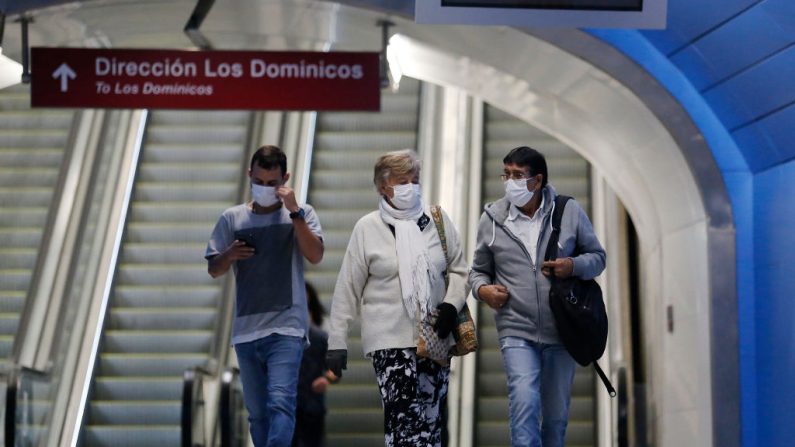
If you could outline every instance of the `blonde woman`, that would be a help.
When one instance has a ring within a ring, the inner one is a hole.
[[[331,306],[327,366],[339,377],[346,366],[347,354],[346,338],[349,326],[354,318],[361,316],[361,336],[364,353],[373,363],[383,403],[386,446],[441,445],[441,419],[440,404],[446,396],[449,368],[416,355],[417,337],[416,322],[436,309],[439,317],[433,327],[443,339],[449,336],[456,323],[457,312],[463,307],[468,290],[467,267],[456,230],[446,214],[442,213],[450,261],[448,265],[435,224],[428,209],[423,202],[419,183],[420,163],[414,150],[388,152],[378,159],[374,168],[374,183],[380,198],[378,209],[361,218],[354,227],[336,284]],[[445,288],[445,273],[449,274],[449,287]]]

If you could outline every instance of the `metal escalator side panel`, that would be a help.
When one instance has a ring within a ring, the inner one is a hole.
[[[147,127],[130,203],[96,364],[91,394],[86,407],[86,420],[81,437],[89,445],[178,445],[180,437],[180,418],[183,371],[198,365],[207,365],[214,356],[216,332],[225,281],[212,280],[207,273],[204,253],[206,242],[220,214],[239,201],[242,161],[249,153],[250,112],[152,111]]]
[[[39,254],[47,237],[46,231],[52,219],[51,205],[58,192],[57,186],[63,176],[62,167],[64,158],[68,156],[69,138],[75,112],[68,110],[30,109],[29,88],[26,84],[0,90],[0,198],[0,363],[5,364],[12,354],[12,347],[20,329],[20,318],[30,304],[29,296],[37,266],[41,261]],[[21,347],[19,343],[14,350],[19,353]]]

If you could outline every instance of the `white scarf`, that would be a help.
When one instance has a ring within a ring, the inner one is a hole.
[[[419,305],[426,315],[431,311],[430,304],[430,277],[435,276],[435,270],[430,260],[426,242],[417,223],[418,219],[422,216],[424,207],[421,200],[417,201],[417,205],[410,209],[401,210],[393,208],[382,198],[379,205],[381,218],[386,223],[392,225],[395,229],[396,247],[398,260],[399,276],[404,306],[409,316],[414,319],[416,310]]]

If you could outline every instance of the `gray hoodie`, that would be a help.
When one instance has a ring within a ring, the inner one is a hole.
[[[544,198],[543,219],[535,265],[521,240],[505,226],[511,202],[504,198],[486,205],[478,226],[477,242],[469,278],[473,295],[480,301],[479,287],[484,285],[499,284],[508,288],[509,296],[505,306],[496,311],[495,318],[499,337],[515,336],[539,343],[556,344],[560,342],[548,301],[550,280],[540,272],[551,231],[551,220],[556,192],[549,183],[542,191]],[[573,276],[588,279],[598,276],[605,268],[605,252],[595,234],[591,223],[581,206],[575,200],[568,200],[562,218],[559,240],[558,257],[572,257],[574,261]]]

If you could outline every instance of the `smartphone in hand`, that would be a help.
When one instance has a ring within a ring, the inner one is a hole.
[[[249,247],[254,248],[256,255],[256,247],[255,238],[253,232],[246,230],[239,230],[234,233],[234,239],[242,242]]]

